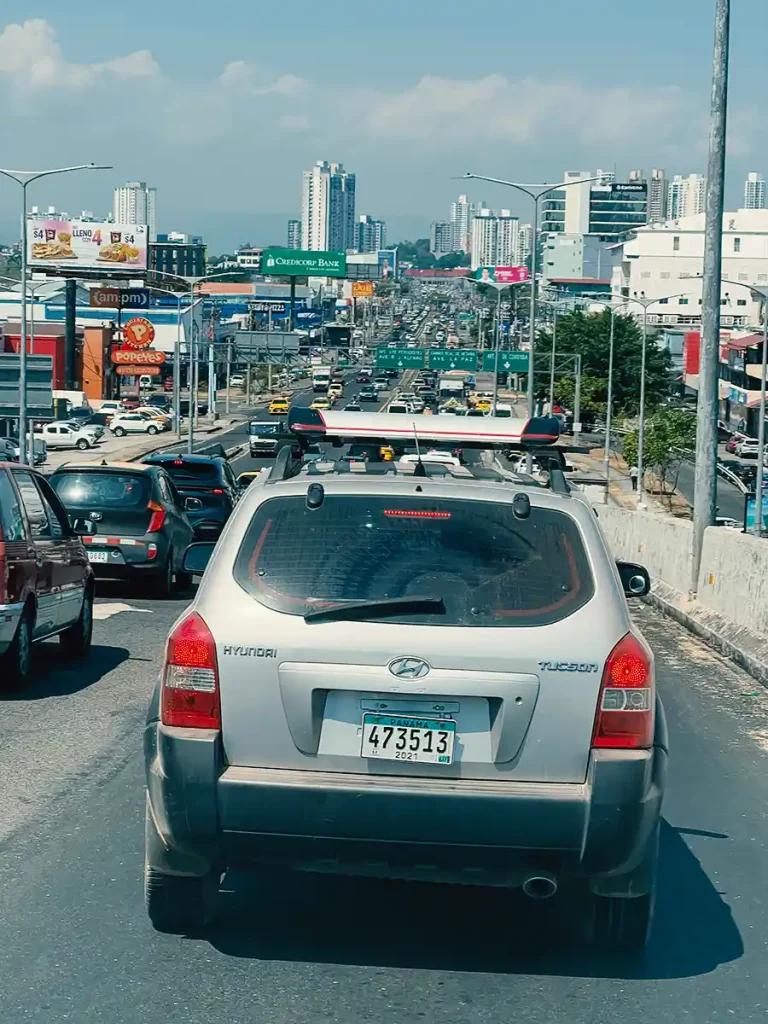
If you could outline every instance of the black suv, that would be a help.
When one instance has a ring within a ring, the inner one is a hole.
[[[187,514],[200,504],[184,499],[162,467],[103,462],[64,465],[55,471],[48,480],[67,512],[72,528],[82,539],[96,578],[147,579],[152,581],[154,590],[165,596],[172,592],[174,584],[182,588],[189,586],[190,577],[181,570],[185,550],[194,538],[194,531]]]
[[[194,530],[196,540],[214,540],[219,536],[243,490],[224,455],[206,455],[160,453],[144,458],[145,464],[162,467],[169,475],[183,497],[197,499],[201,506],[187,511]]]
[[[374,402],[378,400],[378,392],[371,386],[365,386],[360,388],[358,395],[359,402]]]

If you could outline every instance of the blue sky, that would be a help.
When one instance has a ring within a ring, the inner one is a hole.
[[[564,169],[666,168],[669,174],[705,170],[714,0],[643,0],[643,4],[584,4],[555,0],[541,6],[514,0],[481,5],[453,0],[390,0],[376,4],[220,0],[215,4],[176,0],[73,0],[3,0],[0,17],[0,166],[46,167],[93,161],[114,164],[114,171],[52,179],[35,187],[31,202],[104,212],[111,206],[111,187],[133,177],[157,186],[159,228],[202,232],[215,252],[246,242],[283,242],[285,219],[298,213],[301,170],[317,159],[338,160],[357,173],[358,210],[388,220],[390,240],[425,233],[431,220],[446,217],[449,202],[466,184],[450,179],[466,170],[525,181],[556,181]],[[740,0],[734,5],[728,174],[730,206],[737,205],[747,170],[768,171],[763,81],[765,0]],[[11,182],[0,181],[0,238],[14,236],[18,200]],[[504,189],[473,184],[469,195],[527,216],[526,204]]]

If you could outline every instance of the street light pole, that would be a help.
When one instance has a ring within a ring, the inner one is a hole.
[[[528,382],[527,393],[528,415],[531,419],[534,414],[534,361],[536,302],[536,281],[538,252],[539,206],[541,199],[552,192],[569,186],[588,183],[602,179],[602,174],[551,185],[518,183],[467,172],[461,177],[469,179],[481,180],[514,188],[530,197],[534,204],[534,215],[532,231],[531,273],[530,286],[529,339]],[[532,455],[530,451],[526,454],[526,465],[529,474],[532,468]]]
[[[19,364],[19,447],[20,451],[19,460],[22,464],[27,462],[27,308],[26,302],[27,290],[27,247],[28,237],[27,214],[27,187],[30,183],[43,177],[83,170],[112,169],[107,165],[97,165],[93,163],[40,171],[25,171],[0,168],[0,174],[13,180],[21,186],[22,199],[21,212],[21,310]]]

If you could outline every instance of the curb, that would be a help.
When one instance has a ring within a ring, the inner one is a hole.
[[[684,595],[670,585],[655,579],[651,592],[644,598],[645,602],[676,621],[740,667],[764,686],[768,688],[768,640]]]

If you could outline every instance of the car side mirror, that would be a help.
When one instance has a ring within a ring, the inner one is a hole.
[[[184,554],[182,566],[183,571],[192,575],[198,576],[202,576],[204,573],[215,547],[214,542],[196,542],[187,547]]]
[[[87,535],[92,536],[97,533],[97,524],[93,520],[82,518],[75,518],[72,522],[72,528],[75,533],[79,535]]]
[[[184,501],[184,510],[187,512],[200,512],[203,508],[203,503],[199,498],[191,497],[186,497]]]
[[[617,561],[617,567],[626,597],[640,597],[648,594],[651,588],[651,582],[649,574],[645,567],[636,563]]]

